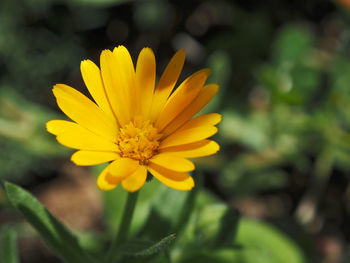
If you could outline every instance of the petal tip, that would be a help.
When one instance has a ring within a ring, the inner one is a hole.
[[[212,73],[212,70],[209,68],[204,68],[206,69],[202,69],[202,72],[204,72],[208,78]]]
[[[104,181],[103,182],[103,177],[101,180],[100,176],[99,176],[96,183],[97,183],[98,188],[103,191],[108,191],[113,190],[116,186],[117,188],[118,184],[112,185],[114,184],[110,184]]]
[[[46,129],[49,133],[55,134],[54,133],[53,129],[52,124],[54,120],[52,120],[48,121],[45,125]]]
[[[76,153],[77,155],[78,151],[74,153],[73,153],[70,158],[70,159],[74,164],[79,166],[80,165],[76,158]]]
[[[54,84],[52,88],[53,93],[54,92],[60,89],[60,84]]]
[[[125,52],[129,53],[128,49],[124,46],[123,45],[119,45],[113,49],[113,53]]]
[[[218,93],[219,87],[219,85],[217,84],[211,84],[213,87],[216,93],[217,91]]]
[[[148,47],[144,47],[140,52],[140,54],[143,53],[145,53],[152,56],[153,57],[154,57],[154,53],[152,49],[153,48]]]
[[[124,182],[123,184],[124,181],[121,182],[123,183],[121,183],[124,190],[125,190],[130,193],[134,193],[140,190],[141,189],[131,188],[127,186],[125,186]]]
[[[190,161],[188,161],[192,164],[190,164],[188,169],[190,170],[187,171],[185,172],[190,172],[195,170],[196,168],[194,163]]]
[[[87,59],[85,59],[81,61],[80,66],[82,68],[88,65],[91,61]]]
[[[193,177],[190,176],[187,181],[187,185],[182,188],[183,189],[177,189],[179,190],[188,191],[192,190],[195,186],[195,183]]]
[[[100,55],[100,60],[103,58],[107,57],[106,56],[111,54],[112,53],[111,50],[107,49],[106,49],[102,50],[102,51]]]
[[[223,118],[222,115],[223,114],[217,114],[221,117],[219,117],[220,121],[218,122],[221,122]]]
[[[184,56],[186,55],[186,50],[185,49],[181,49],[177,51],[176,54]]]
[[[220,151],[220,146],[217,142],[213,141],[212,142],[214,146],[212,147],[216,147],[213,149],[215,149],[213,153],[214,154],[215,154]]]
[[[217,113],[213,113],[215,116],[216,114],[216,120],[214,125],[216,125],[221,122],[223,117],[222,118],[222,114]]]
[[[219,129],[215,126],[213,126],[213,134],[211,136],[215,135],[216,133],[217,135],[218,130]]]

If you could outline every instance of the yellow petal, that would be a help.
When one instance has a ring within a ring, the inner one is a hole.
[[[159,149],[163,149],[167,147],[181,145],[187,144],[199,141],[207,138],[215,134],[218,130],[215,126],[202,126],[200,127],[178,131],[177,131],[166,138],[161,142]]]
[[[138,59],[136,67],[136,80],[140,98],[140,108],[139,110],[141,115],[146,119],[147,119],[149,115],[150,109],[152,105],[153,94],[155,85],[156,70],[156,66],[155,57],[153,51],[149,48],[144,48],[140,53]]]
[[[114,118],[114,116],[109,103],[107,97],[103,83],[100,70],[92,61],[88,60],[85,60],[81,62],[81,73],[86,86],[90,93],[92,97],[100,108],[106,113],[113,118]]]
[[[107,162],[121,158],[119,154],[115,152],[107,152],[91,151],[82,150],[75,152],[71,157],[71,159],[76,165],[87,166],[99,164]]]
[[[46,123],[46,125],[47,131],[51,133],[52,134],[57,135],[65,132],[73,127],[75,127],[77,124],[73,122],[62,120],[52,120]]]
[[[199,93],[206,80],[208,76],[208,71],[202,71],[199,73],[194,74],[184,81],[170,97],[166,103],[157,120],[155,124],[159,131],[162,131],[166,125],[170,123],[177,116],[192,102]]]
[[[153,157],[148,162],[164,167],[168,168],[167,169],[179,172],[186,172],[193,171],[195,168],[194,164],[190,161],[184,158],[174,155],[170,153],[161,153],[163,154],[158,154]]]
[[[135,171],[139,166],[139,162],[135,160],[128,158],[120,158],[113,162],[110,166],[108,174],[107,173],[106,179],[109,183],[114,184],[118,183],[126,178],[135,172]]]
[[[127,49],[123,46],[119,46],[113,49],[113,54],[115,55],[117,64],[118,64],[118,69],[115,73],[117,78],[119,82],[120,88],[124,88],[125,90],[126,97],[122,98],[129,102],[129,112],[131,119],[135,114],[135,110],[139,108],[139,97],[140,95],[136,87],[136,80],[135,71],[132,59]]]
[[[66,131],[58,134],[56,138],[58,142],[65,146],[75,149],[87,150],[94,151],[105,151],[118,152],[119,150],[118,146],[114,143],[102,137],[95,134],[75,123],[71,123],[66,127]]]
[[[198,75],[204,75],[205,79],[206,79],[210,76],[211,72],[212,71],[208,68],[204,68],[206,69],[202,69],[194,73],[185,79],[177,89],[172,93],[170,97],[167,101],[166,103],[168,103],[170,98],[174,96],[181,91],[180,87],[187,83],[187,82],[191,80],[191,82],[194,77],[198,77]]]
[[[179,77],[183,67],[185,59],[185,50],[179,50],[172,58],[163,73],[160,79],[154,94],[152,104],[151,113],[150,117],[153,122],[157,117],[164,106],[176,83]]]
[[[110,165],[108,165],[100,174],[98,177],[97,182],[98,187],[102,190],[107,191],[114,189],[120,183],[113,184],[109,183],[106,179],[106,176],[108,172],[109,168]]]
[[[163,136],[165,137],[171,134],[175,131],[180,127],[193,116],[201,110],[216,94],[218,90],[218,86],[215,84],[210,84],[205,86],[204,86],[198,95],[184,111],[182,112],[171,122],[169,124],[162,132]]]
[[[164,184],[169,187],[177,190],[181,190],[186,191],[191,190],[194,186],[194,180],[189,174],[181,172],[177,172],[158,166],[155,164],[149,164],[148,167],[149,172],[157,179]]]
[[[133,174],[132,174],[126,178],[122,181],[122,185],[124,189],[131,193],[139,190],[144,184],[146,180],[147,176],[147,168],[144,166],[142,166],[140,165]]]
[[[123,87],[121,82],[119,78],[121,70],[118,62],[117,64],[116,56],[109,50],[104,50],[101,54],[100,59],[101,73],[106,93],[108,98],[114,114],[118,120],[120,126],[124,126],[126,124],[130,122],[130,102],[127,96],[126,87]]]
[[[220,147],[215,141],[209,140],[204,140],[194,143],[177,146],[170,147],[160,150],[160,153],[171,153],[171,154],[180,156],[184,158],[194,158],[207,156],[212,155],[219,151]]]
[[[204,126],[213,126],[217,124],[222,120],[222,116],[220,114],[216,113],[208,113],[210,114],[205,114],[194,118],[190,120],[186,123],[180,128],[179,127],[178,131],[183,130],[199,127]]]
[[[76,90],[66,85],[62,84],[58,84],[54,86],[53,91],[57,101],[57,103],[63,112],[70,118],[85,128],[96,134],[101,136],[112,141],[116,141],[118,130],[115,120],[102,111],[99,107],[85,96]]]

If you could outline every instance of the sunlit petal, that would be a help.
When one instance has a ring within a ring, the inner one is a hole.
[[[195,168],[194,164],[190,161],[184,158],[174,155],[170,153],[161,153],[163,154],[158,154],[153,157],[153,158],[148,161],[151,163],[156,164],[160,166],[165,167],[170,170],[173,170],[179,172],[186,172],[193,171]]]
[[[57,103],[63,112],[70,118],[85,128],[96,134],[104,137],[112,141],[115,141],[118,131],[118,127],[113,119],[105,113],[94,103],[81,93],[74,89],[66,85],[62,84],[58,84],[54,86],[53,91],[57,101]]]
[[[177,81],[179,77],[183,67],[185,59],[185,50],[179,50],[172,58],[163,73],[159,81],[155,91],[152,103],[150,119],[152,122],[156,119],[163,108],[169,96],[174,88]]]
[[[220,147],[215,141],[207,140],[202,140],[202,141],[176,146],[165,148],[160,150],[160,153],[171,153],[171,154],[180,156],[184,158],[195,158],[207,156],[212,155],[219,151]]]
[[[218,91],[218,85],[214,84],[211,84],[204,86],[198,95],[186,109],[185,109],[171,122],[168,125],[162,132],[163,136],[167,136],[175,131],[180,127],[193,116],[197,113],[215,96]]]
[[[81,62],[81,73],[86,86],[90,93],[92,97],[100,108],[106,113],[112,117],[114,118],[114,116],[105,91],[100,70],[92,61],[88,60],[85,60]]]
[[[134,173],[139,166],[139,163],[135,160],[127,158],[122,158],[115,160],[110,166],[109,171],[106,177],[107,181],[112,184],[118,183],[122,180]]]
[[[153,51],[149,48],[144,48],[140,53],[138,59],[136,67],[136,81],[139,95],[140,99],[140,107],[139,112],[144,118],[148,118],[149,114],[152,104],[156,75],[156,66],[155,57]]]
[[[135,172],[123,180],[122,183],[123,188],[129,192],[134,192],[139,190],[144,184],[146,180],[147,176],[147,168],[144,166],[139,166],[135,171]]]
[[[160,131],[183,111],[195,98],[199,93],[206,80],[208,76],[208,71],[201,71],[201,72],[193,75],[184,81],[174,93],[170,97],[166,103],[164,107],[160,113],[155,125]]]
[[[109,165],[102,171],[98,177],[97,182],[97,186],[102,190],[107,191],[112,190],[119,185],[119,183],[113,184],[109,183],[106,179],[106,176],[108,172],[109,168],[110,165]]]
[[[187,191],[192,189],[195,186],[193,178],[188,174],[183,172],[178,172],[166,169],[166,168],[152,164],[148,165],[148,170],[154,177],[167,186],[174,189],[179,190]]]
[[[177,131],[169,136],[164,140],[161,143],[159,149],[162,149],[167,147],[186,144],[191,143],[205,139],[217,133],[218,129],[214,126],[202,126],[200,127],[178,131]]]
[[[77,165],[86,166],[95,165],[115,160],[121,157],[120,156],[119,154],[115,152],[109,152],[91,151],[81,150],[76,152],[71,156],[71,160]]]

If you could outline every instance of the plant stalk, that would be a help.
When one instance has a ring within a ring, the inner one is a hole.
[[[126,204],[124,208],[122,219],[120,224],[119,227],[117,234],[112,242],[108,252],[107,257],[106,263],[113,263],[115,259],[118,255],[117,249],[121,244],[123,242],[127,239],[127,237],[130,227],[132,220],[133,215],[136,205],[139,191],[138,191],[134,193],[128,193]]]

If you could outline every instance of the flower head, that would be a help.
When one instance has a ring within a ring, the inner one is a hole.
[[[81,64],[81,71],[83,79],[95,103],[76,90],[64,84],[58,84],[54,86],[53,91],[59,107],[72,121],[58,120],[52,120],[47,123],[47,130],[56,136],[58,142],[68,147],[79,150],[72,155],[71,160],[78,165],[94,165],[106,162],[111,162],[100,174],[97,181],[99,188],[103,190],[110,190],[121,184],[126,191],[133,192],[139,190],[145,182],[147,177],[147,171],[168,187],[180,190],[191,190],[194,186],[194,179],[187,173],[195,169],[194,164],[186,158],[193,158],[211,155],[219,151],[219,146],[216,142],[206,139],[218,132],[215,125],[221,121],[221,115],[216,113],[207,114],[193,118],[215,95],[218,90],[218,86],[214,84],[204,85],[210,73],[209,69],[200,70],[186,79],[174,90],[175,85],[181,72],[185,58],[185,53],[182,49],[176,53],[170,61],[156,85],[156,66],[154,54],[150,48],[145,48],[140,52],[135,69],[128,50],[124,46],[120,46],[111,51],[106,49],[101,53],[100,62],[100,70],[91,60],[84,60]]]

